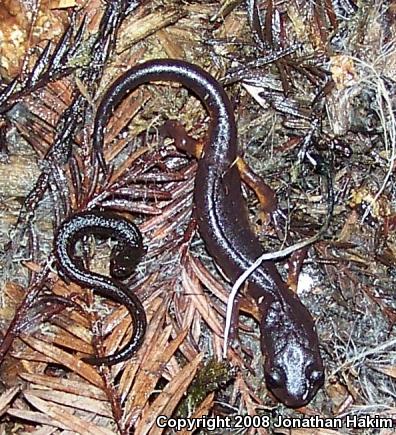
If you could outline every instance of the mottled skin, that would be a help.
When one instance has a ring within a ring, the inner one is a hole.
[[[115,354],[104,357],[89,357],[82,359],[86,362],[96,365],[102,364],[111,365],[127,360],[138,350],[142,343],[145,334],[147,323],[144,309],[138,297],[118,280],[123,279],[131,274],[135,265],[144,252],[141,234],[137,227],[132,223],[110,212],[88,211],[73,215],[63,222],[57,230],[54,242],[54,251],[60,271],[67,279],[82,286],[94,289],[97,294],[110,298],[125,306],[132,318],[134,326],[132,335],[129,342],[121,350]],[[75,244],[85,235],[92,235],[116,239],[118,243],[113,249],[111,257],[110,268],[111,277],[104,276],[86,269],[80,260],[75,257]]]
[[[102,151],[104,129],[114,109],[126,95],[142,84],[157,81],[179,82],[198,97],[210,115],[208,139],[198,166],[195,187],[195,211],[200,233],[209,252],[230,280],[234,282],[264,251],[258,239],[250,227],[245,201],[242,195],[240,175],[235,164],[237,157],[236,125],[230,102],[224,90],[214,78],[199,67],[183,61],[162,59],[150,61],[131,68],[113,83],[107,91],[98,109],[95,122],[93,144],[101,164],[105,167]],[[265,376],[267,385],[274,395],[287,406],[298,407],[307,404],[323,384],[323,366],[313,319],[299,299],[283,282],[273,261],[266,261],[249,276],[248,292],[256,301],[260,310],[261,349],[265,357]]]

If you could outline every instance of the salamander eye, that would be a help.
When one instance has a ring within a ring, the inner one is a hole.
[[[270,371],[265,374],[266,382],[268,387],[271,388],[278,388],[282,386],[284,382],[282,373],[280,369],[274,367],[270,369]]]
[[[322,385],[324,382],[324,372],[319,370],[314,370],[310,373],[309,378],[311,382],[312,383]]]

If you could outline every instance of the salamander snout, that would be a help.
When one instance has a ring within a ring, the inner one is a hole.
[[[265,367],[265,379],[268,388],[279,401],[290,407],[297,408],[305,405],[310,402],[324,382],[324,372],[321,364],[316,366],[312,363],[302,367],[289,362],[287,365],[271,365]]]

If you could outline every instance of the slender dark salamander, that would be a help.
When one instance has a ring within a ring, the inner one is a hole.
[[[97,110],[94,128],[93,145],[101,165],[105,168],[103,153],[104,129],[115,108],[126,95],[142,84],[155,81],[168,81],[181,83],[201,100],[210,116],[208,140],[198,166],[195,185],[195,211],[200,233],[210,254],[233,283],[264,251],[258,239],[250,227],[246,205],[242,195],[240,175],[234,163],[237,157],[237,139],[236,126],[230,102],[224,90],[214,78],[199,67],[183,61],[162,59],[149,61],[131,68],[115,81],[106,92]],[[261,315],[260,329],[262,351],[266,358],[264,370],[267,386],[278,399],[288,406],[299,407],[308,403],[324,383],[324,373],[314,321],[308,311],[295,294],[287,286],[281,278],[273,261],[266,261],[249,278],[248,292],[257,302]]]
[[[139,348],[143,340],[147,324],[145,311],[138,297],[127,289],[118,279],[122,279],[131,274],[135,265],[144,252],[141,234],[137,227],[132,223],[110,212],[89,211],[75,214],[63,222],[57,230],[54,242],[54,251],[59,268],[66,277],[77,284],[95,289],[99,295],[110,298],[125,306],[131,315],[134,327],[132,336],[128,344],[117,353],[106,357],[89,357],[82,359],[86,362],[97,365],[101,364],[112,365],[129,359]],[[94,235],[116,239],[118,243],[113,249],[110,264],[110,271],[112,278],[88,270],[74,257],[75,243],[85,235]]]

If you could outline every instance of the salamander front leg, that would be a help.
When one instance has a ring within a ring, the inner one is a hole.
[[[259,201],[261,208],[261,210],[265,217],[269,214],[273,213],[277,208],[277,200],[276,195],[273,189],[267,184],[263,180],[260,176],[258,176],[242,157],[238,157],[236,163],[242,180],[249,188],[253,190]]]
[[[295,292],[297,291],[298,280],[300,275],[301,269],[308,252],[308,246],[293,252],[290,257],[288,261],[289,271],[288,270],[287,283],[288,287]]]
[[[256,195],[260,205],[263,221],[267,220],[267,216],[275,211],[277,207],[277,199],[274,190],[267,184],[263,180],[260,176],[259,177],[242,157],[238,157],[235,162],[242,180]],[[185,128],[180,122],[168,119],[160,129],[160,134],[165,137],[170,137],[174,139],[176,148],[197,159],[201,158],[204,145],[203,141],[192,138],[187,132]]]
[[[173,120],[168,120],[160,127],[159,132],[161,136],[166,137],[172,138],[174,140],[176,148],[184,152],[188,155],[195,158],[199,159],[201,156],[203,148],[203,143],[199,140],[192,138],[187,132],[184,126],[180,122]]]

